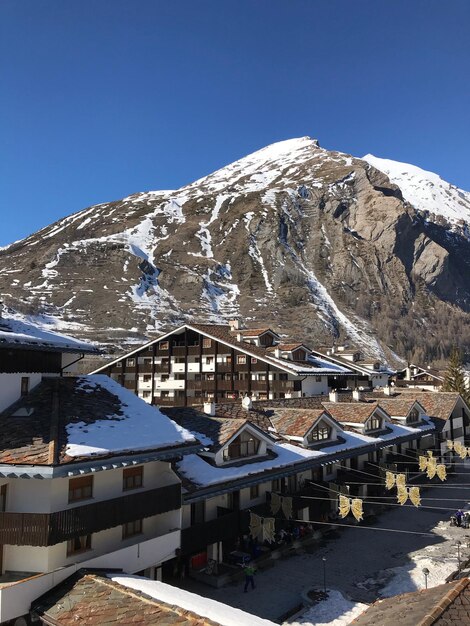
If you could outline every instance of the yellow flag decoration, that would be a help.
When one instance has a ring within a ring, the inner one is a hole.
[[[447,440],[447,447],[449,450],[453,450],[454,448],[454,442],[451,440]]]
[[[427,469],[428,461],[428,457],[424,456],[419,456],[419,469],[422,473],[423,472]]]
[[[397,500],[400,505],[404,505],[408,499],[408,491],[406,487],[399,486],[397,489]]]
[[[446,480],[447,476],[446,475],[446,466],[443,464],[438,464],[436,468],[436,473],[440,480],[442,481]]]
[[[409,488],[403,487],[399,487],[397,491],[397,500],[400,505],[404,505],[409,498],[414,506],[419,507],[421,504],[420,492],[419,487],[413,487]]]
[[[351,512],[354,517],[357,521],[362,521],[363,517],[363,502],[361,499],[355,498],[352,499],[342,495],[339,495],[339,515],[342,520]]]
[[[427,477],[430,479],[434,478],[437,472],[437,459],[431,457],[431,458],[428,459],[427,470]]]
[[[461,459],[465,459],[467,455],[467,449],[459,442],[455,442],[454,445],[454,449],[460,457]]]
[[[388,490],[392,489],[395,485],[395,476],[392,472],[386,471],[385,484],[386,489]]]
[[[389,490],[395,486],[405,486],[406,482],[406,474],[395,474],[392,472],[387,471],[385,479],[385,487]]]
[[[419,487],[411,487],[409,490],[409,497],[412,503],[418,508],[421,504],[420,492]]]
[[[432,450],[428,450],[427,453],[428,457],[431,458],[433,457],[433,453]]]

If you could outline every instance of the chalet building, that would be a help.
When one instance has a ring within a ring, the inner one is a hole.
[[[444,383],[445,373],[435,368],[427,367],[421,367],[410,363],[406,368],[397,373],[395,385],[399,387],[409,387],[429,391],[439,391]]]
[[[383,470],[387,468],[397,471],[397,459],[405,459],[413,472],[418,473],[417,455],[419,450],[433,447],[434,426],[419,403],[409,409],[410,418],[401,415],[396,419],[376,401],[367,399],[346,403],[340,401],[340,394],[331,394],[331,402],[322,396],[261,402],[243,407],[238,403],[205,406],[207,413],[195,407],[177,407],[161,409],[173,420],[192,433],[205,447],[204,451],[183,457],[174,467],[183,484],[183,511],[181,557],[185,559],[191,575],[204,580],[203,571],[208,561],[233,563],[240,553],[240,538],[249,534],[249,511],[271,518],[270,503],[273,493],[292,497],[292,518],[307,523],[318,521],[325,522],[336,514],[338,492],[361,496],[384,494]],[[291,523],[281,515],[276,521],[276,529]],[[400,408],[392,412],[399,414],[405,412]],[[365,512],[372,512],[368,505]]]
[[[0,531],[0,622],[4,623],[28,614],[32,601],[76,570],[77,566],[119,568],[131,573],[141,572],[154,578],[160,577],[163,564],[175,556],[181,542],[181,482],[170,466],[173,460],[202,448],[193,435],[107,377],[61,376],[66,367],[94,348],[65,337],[48,334],[15,322],[2,320],[0,335]]]
[[[65,372],[73,371],[75,364],[87,354],[97,354],[98,350],[90,344],[64,336],[42,330],[21,320],[3,317],[0,308],[0,412],[21,397],[25,395],[45,378],[50,377],[60,376]]]
[[[313,350],[312,355],[327,361],[337,366],[347,367],[355,375],[347,379],[346,383],[346,387],[353,389],[357,387],[366,389],[371,388],[384,387],[388,385],[391,377],[396,374],[396,371],[391,369],[385,364],[377,360],[367,360],[359,349],[352,349],[345,346],[335,346],[328,348],[323,348],[319,350]]]
[[[332,363],[313,355],[311,350],[301,343],[284,343],[277,333],[268,328],[260,329],[241,329],[236,321],[229,325],[193,324],[182,326],[92,372],[106,374],[151,404],[162,406],[183,406],[200,405],[206,401],[217,402],[235,400],[248,394],[254,400],[264,400],[301,397],[327,393],[332,388],[345,387],[347,379],[354,379],[355,374],[346,366]]]

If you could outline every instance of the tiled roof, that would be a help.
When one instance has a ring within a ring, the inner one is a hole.
[[[306,350],[310,350],[302,343],[280,343],[276,345],[268,347],[267,350],[268,352],[272,352],[276,350],[276,349],[280,349],[282,351],[293,351],[299,348],[302,348]]]
[[[25,465],[57,465],[80,461],[86,457],[70,456],[66,453],[69,437],[66,426],[81,423],[92,426],[99,422],[103,423],[114,419],[117,425],[124,424],[125,407],[119,397],[98,384],[92,389],[83,383],[94,377],[46,377],[29,393],[7,409],[0,413],[0,464]],[[101,455],[97,453],[92,458],[110,458],[111,453]],[[178,449],[185,445],[181,442]]]
[[[248,410],[243,407],[239,401],[237,402],[216,404],[215,409],[215,416],[220,418],[245,419],[259,427],[262,430],[266,432],[272,427],[268,412],[262,407],[258,407],[258,402],[254,403],[252,408]]]
[[[328,412],[339,422],[349,422],[361,424],[364,424],[376,409],[379,405],[376,403],[368,403],[354,402],[350,403],[338,402],[323,402],[323,405]]]
[[[46,620],[59,626],[74,626],[78,623],[85,625],[108,626],[126,625],[151,626],[217,626],[216,622],[175,605],[170,605],[150,597],[136,590],[126,587],[98,574],[85,573],[73,577],[62,583],[33,603],[33,612]]]
[[[245,425],[250,422],[246,419],[225,419],[217,417],[212,417],[194,408],[178,407],[170,407],[160,409],[174,421],[191,432],[201,434],[208,438],[212,441],[212,445],[208,446],[211,451],[215,451],[219,449],[239,430]]]
[[[405,397],[401,396],[396,398],[390,397],[380,397],[379,404],[390,416],[406,417],[411,410],[416,401],[415,397]]]
[[[306,361],[299,363],[284,359],[274,357],[266,348],[241,341],[237,341],[236,336],[239,332],[243,334],[243,331],[231,331],[228,325],[190,323],[188,326],[209,336],[226,343],[236,349],[258,356],[274,366],[278,367],[282,367],[294,373],[304,372],[305,373],[310,372],[314,374],[320,370],[325,369],[323,364],[316,366],[315,363]],[[333,374],[336,370],[332,366],[327,372]],[[342,368],[337,368],[337,372],[342,373]]]
[[[236,334],[240,333],[243,337],[257,337],[267,332],[269,332],[275,335],[278,335],[272,329],[268,328],[261,328],[259,329],[241,329],[234,331],[230,331],[235,333]]]
[[[319,409],[308,410],[302,409],[274,409],[271,416],[271,420],[278,433],[283,435],[299,437],[304,437],[318,418],[325,413],[325,410]]]
[[[464,579],[441,585],[425,590],[408,593],[377,601],[353,621],[351,624],[355,626],[422,626],[462,626],[470,623],[470,601],[469,578]]]

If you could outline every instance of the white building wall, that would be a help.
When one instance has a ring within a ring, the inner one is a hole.
[[[29,388],[30,390],[37,386],[42,380],[42,373],[29,373],[0,373],[0,411],[2,411],[18,400],[21,396],[21,377],[29,377]]]
[[[302,394],[305,394],[306,396],[319,395],[328,395],[328,376],[321,376],[321,381],[317,381],[315,376],[307,376],[302,382]]]

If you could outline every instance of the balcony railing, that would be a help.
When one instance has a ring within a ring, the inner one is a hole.
[[[225,513],[226,509],[219,508],[219,512],[224,512],[224,514],[212,520],[191,526],[182,530],[181,535],[181,547],[183,554],[188,554],[206,550],[208,545],[220,541],[229,541],[236,538],[240,530],[240,511],[232,511]]]
[[[74,537],[89,534],[155,515],[178,509],[181,505],[181,492],[180,483],[117,498],[97,502],[48,514],[32,513],[16,513],[4,512],[0,513],[0,544],[43,546],[48,546],[63,542]]]

